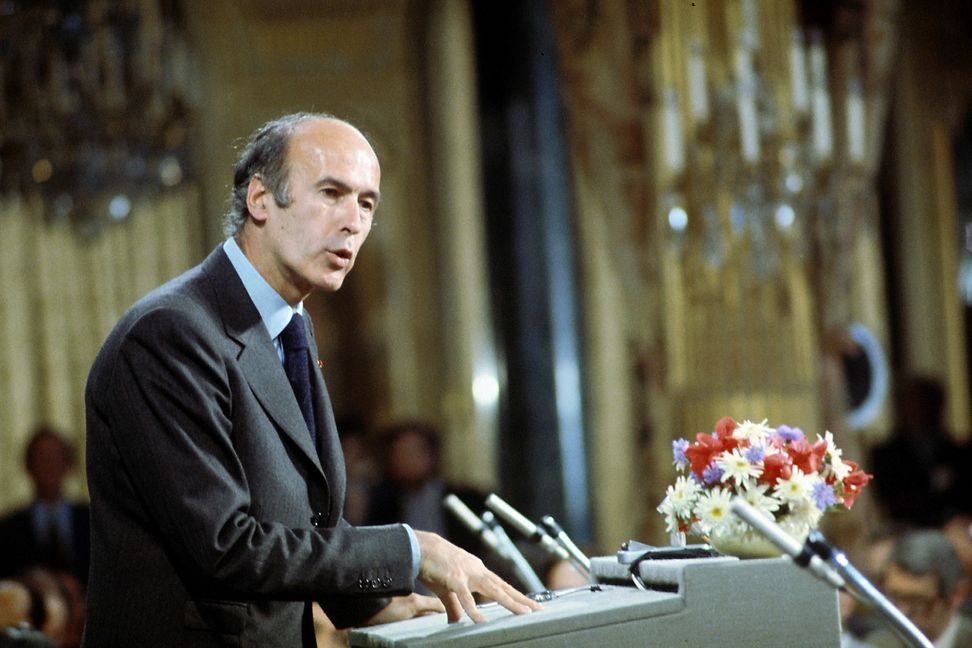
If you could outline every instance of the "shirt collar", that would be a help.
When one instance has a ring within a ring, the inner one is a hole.
[[[248,294],[258,311],[271,339],[275,340],[280,334],[290,321],[294,313],[303,314],[303,302],[298,303],[295,307],[291,307],[269,284],[257,270],[243,252],[234,238],[230,237],[223,243],[223,249],[240,278]]]

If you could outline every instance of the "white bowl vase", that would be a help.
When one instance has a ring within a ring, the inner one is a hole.
[[[771,558],[783,555],[782,551],[774,544],[757,531],[749,528],[741,528],[737,525],[731,524],[722,524],[713,529],[709,537],[711,545],[721,553],[745,559],[750,558]],[[809,532],[809,528],[801,528],[796,534],[788,530],[795,540],[802,544]]]

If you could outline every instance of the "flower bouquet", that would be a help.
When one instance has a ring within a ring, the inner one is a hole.
[[[826,510],[851,509],[856,498],[872,476],[860,471],[856,463],[842,458],[842,451],[835,446],[831,431],[812,444],[800,429],[781,425],[774,430],[763,421],[738,423],[730,417],[723,417],[711,434],[698,433],[696,442],[680,439],[673,441],[674,464],[680,473],[657,510],[665,516],[668,531],[683,544],[686,532],[704,537],[717,549],[733,555],[764,556],[780,554],[730,511],[729,501],[737,495],[800,541],[817,526]]]

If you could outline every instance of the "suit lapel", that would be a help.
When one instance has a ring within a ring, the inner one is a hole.
[[[213,290],[222,315],[227,334],[239,344],[238,362],[255,397],[280,430],[305,454],[323,476],[324,472],[317,452],[313,445],[304,420],[276,350],[256,309],[227,257],[220,247],[207,258],[202,269],[214,280]]]

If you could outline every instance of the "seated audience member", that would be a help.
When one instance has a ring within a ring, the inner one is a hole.
[[[465,485],[448,482],[441,475],[439,460],[440,454],[440,438],[437,430],[426,422],[406,421],[389,426],[378,435],[380,461],[383,478],[372,488],[368,504],[367,524],[376,525],[404,522],[419,530],[434,532],[482,559],[488,567],[523,591],[525,585],[516,579],[510,564],[487,548],[480,538],[444,507],[443,500],[447,494],[453,494],[478,515],[485,511],[485,494]],[[521,542],[512,534],[521,552],[538,573],[547,555],[528,542]]]
[[[0,580],[0,648],[56,648],[57,644],[49,637],[32,625],[32,619],[39,614],[43,604],[24,584],[16,580]]]
[[[380,470],[370,455],[364,425],[360,420],[345,417],[337,422],[339,438],[344,456],[347,478],[347,484],[345,500],[345,519],[353,525],[363,525],[368,518],[368,507],[370,494]]]
[[[49,427],[41,426],[30,438],[25,451],[25,467],[34,488],[34,500],[28,507],[17,510],[0,520],[0,577],[9,577],[27,568],[39,565],[71,573],[82,583],[86,582],[89,562],[89,523],[88,506],[66,500],[63,491],[64,481],[74,465],[73,449],[70,444]]]
[[[956,514],[949,519],[944,526],[943,531],[951,542],[963,564],[966,574],[972,577],[972,516],[964,514]]]
[[[74,629],[71,624],[76,620],[75,603],[61,578],[61,574],[42,567],[32,567],[19,574],[17,580],[27,587],[31,595],[32,603],[30,623],[61,647],[76,646],[80,643],[80,628]]]
[[[381,434],[383,480],[372,489],[368,507],[368,524],[376,525],[404,522],[416,529],[435,532],[472,553],[481,554],[483,549],[478,539],[446,510],[442,503],[445,496],[452,493],[478,514],[484,510],[485,495],[462,485],[447,483],[441,476],[439,464],[439,435],[433,427],[422,422],[410,421],[393,425]]]
[[[31,604],[30,593],[23,584],[11,579],[0,580],[0,628],[6,628],[28,623],[30,618]]]
[[[898,538],[906,530],[891,524],[877,526],[870,531],[863,545],[854,558],[857,567],[870,582],[877,584],[881,582],[883,570],[888,557]],[[841,621],[843,630],[841,644],[842,648],[856,648],[869,646],[862,641],[869,634],[883,627],[884,623],[874,611],[865,607],[847,591],[839,591],[839,597]]]
[[[959,514],[952,517],[946,525],[944,532],[950,541],[964,567],[965,580],[962,585],[963,600],[959,603],[952,621],[943,635],[943,645],[956,646],[972,646],[972,524],[968,515],[964,514]]]
[[[880,591],[939,648],[956,648],[967,646],[969,618],[963,614],[962,601],[965,576],[961,562],[946,536],[938,530],[917,530],[903,533],[891,549],[880,580]],[[886,623],[864,638],[863,646],[906,646],[893,633]]]

